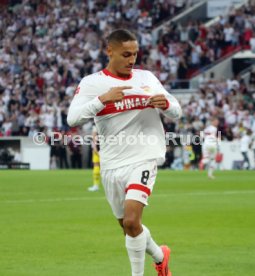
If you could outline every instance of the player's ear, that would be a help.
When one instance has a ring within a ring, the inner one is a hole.
[[[108,44],[106,50],[107,55],[110,59],[112,55],[112,46]]]

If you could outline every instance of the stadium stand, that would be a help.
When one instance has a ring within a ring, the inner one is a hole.
[[[39,1],[27,1],[1,1],[0,26],[0,136],[31,136],[38,131],[48,133],[53,130],[69,131],[66,119],[68,106],[78,83],[83,76],[101,70],[107,64],[107,58],[104,49],[106,36],[115,28],[125,27],[135,31],[140,41],[140,50],[137,62],[137,67],[151,70],[167,88],[186,88],[187,84],[185,80],[205,66],[238,49],[254,49],[255,33],[255,6],[252,1],[237,10],[231,9],[228,15],[220,18],[218,22],[207,28],[203,22],[190,20],[186,26],[171,24],[165,28],[158,40],[156,45],[153,44],[151,31],[154,26],[192,5],[193,1],[156,1],[152,6],[150,1],[79,1]],[[254,85],[247,86],[240,77],[230,80],[201,80],[199,92],[194,94],[188,102],[183,104],[184,115],[182,120],[177,125],[163,118],[167,130],[169,127],[178,133],[195,133],[203,128],[209,116],[214,115],[220,118],[223,139],[231,140],[239,136],[244,128],[251,128],[255,134],[254,100]]]
[[[228,56],[239,50],[253,48],[254,40],[254,20],[255,6],[251,0],[247,5],[243,5],[238,10],[230,9],[229,13],[225,16],[221,16],[214,24],[207,27],[206,23],[199,20],[191,20],[185,25],[178,25],[171,22],[163,31],[159,40],[159,56],[164,56],[160,60],[160,67],[165,71],[170,70],[170,76],[160,78],[166,83],[170,81],[173,88],[188,88],[187,82],[182,80],[191,77],[205,69],[208,65],[216,62],[224,57]],[[172,81],[177,79],[177,83]]]
[[[141,51],[137,62],[142,66],[151,47],[151,38],[150,31],[153,25],[179,12],[187,6],[191,5],[192,1],[156,1],[152,6],[150,1],[129,2],[124,0],[115,2],[95,1],[39,1],[1,1],[2,6],[0,14],[1,23],[0,34],[1,41],[0,50],[0,124],[1,128],[0,135],[32,135],[35,131],[47,129],[51,130],[56,128],[65,130],[69,129],[66,122],[67,108],[74,92],[76,85],[83,76],[102,69],[107,61],[106,55],[102,49],[105,43],[104,39],[111,30],[118,27],[124,27],[136,30],[141,44]]]

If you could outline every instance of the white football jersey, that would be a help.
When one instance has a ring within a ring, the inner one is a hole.
[[[210,143],[216,144],[217,142],[217,128],[215,126],[211,125],[210,125],[206,127],[203,133],[204,135],[204,142],[205,144]]]
[[[247,152],[249,151],[249,147],[252,141],[251,137],[246,134],[244,134],[240,140],[240,148],[241,152]]]
[[[107,69],[101,71],[87,76],[82,79],[76,91],[70,106],[67,119],[69,125],[72,126],[83,124],[89,118],[94,118],[98,132],[100,143],[100,161],[102,169],[112,169],[150,159],[157,159],[159,163],[163,162],[165,157],[165,136],[160,117],[160,110],[149,105],[147,101],[150,96],[157,94],[164,94],[168,100],[168,108],[161,112],[172,119],[178,119],[181,115],[181,108],[177,100],[167,92],[159,81],[150,71],[134,69],[129,79],[123,79],[111,74]],[[98,97],[107,92],[112,88],[120,86],[130,86],[133,88],[123,91],[125,95],[122,101],[105,105],[100,101]]]

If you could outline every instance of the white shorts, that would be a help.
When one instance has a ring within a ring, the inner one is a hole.
[[[210,161],[215,160],[215,159],[217,152],[217,145],[214,143],[209,143],[207,144],[203,144],[202,151],[203,155],[203,159],[204,163],[208,163]]]
[[[101,173],[102,181],[107,199],[116,218],[119,219],[123,218],[124,214],[124,201],[129,199],[138,201],[144,204],[144,205],[148,205],[147,201],[149,196],[152,192],[156,177],[157,173],[157,164],[156,160],[148,160],[143,162],[139,162],[131,165],[118,168],[110,170],[102,170]]]

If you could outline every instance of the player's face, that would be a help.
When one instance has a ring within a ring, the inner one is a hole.
[[[119,44],[113,45],[109,45],[107,50],[108,56],[110,60],[109,65],[111,69],[116,75],[123,76],[130,75],[132,69],[135,64],[137,56],[138,50],[139,50],[137,41],[126,41],[128,42],[123,42]]]
[[[214,119],[213,124],[215,127],[218,127],[219,123],[218,119]]]

